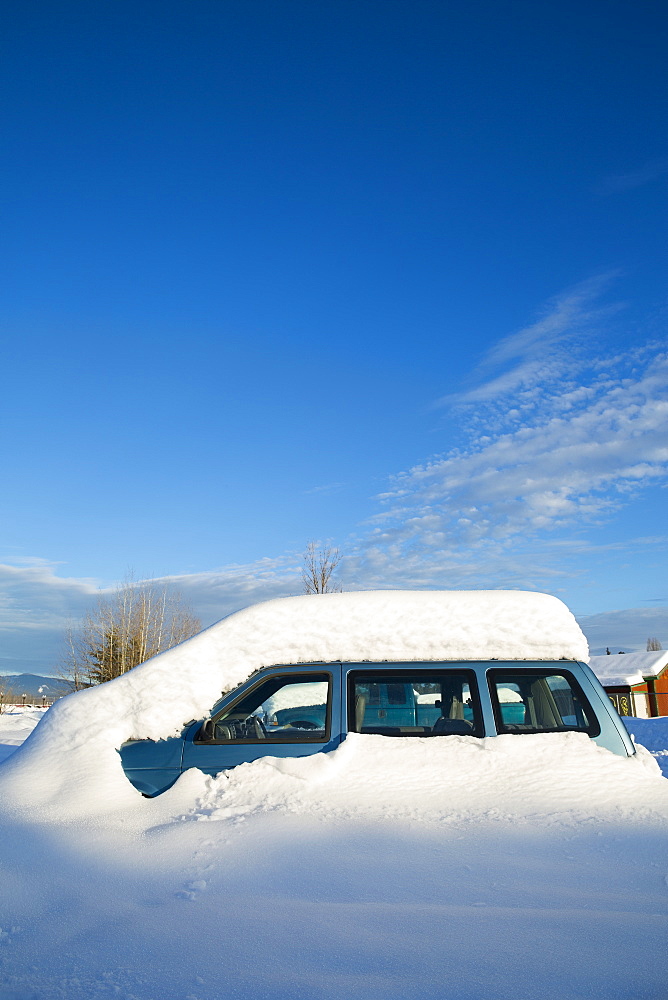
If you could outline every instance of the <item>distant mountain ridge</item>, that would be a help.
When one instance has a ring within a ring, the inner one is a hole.
[[[19,700],[24,693],[29,699],[40,699],[44,695],[49,699],[57,698],[72,691],[70,685],[65,681],[58,678],[42,676],[28,673],[0,675],[0,685],[5,691],[9,691]]]

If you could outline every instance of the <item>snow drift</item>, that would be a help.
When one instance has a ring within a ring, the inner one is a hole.
[[[375,735],[350,734],[336,751],[302,758],[266,757],[198,781],[197,801],[186,817],[199,820],[240,820],[259,813],[280,813],[359,822],[394,821],[463,825],[490,822],[572,826],[595,821],[653,822],[668,826],[668,785],[650,754],[642,747],[633,759],[612,754],[581,733],[509,735],[479,739],[467,736],[453,736],[440,740],[419,739],[401,740]]]

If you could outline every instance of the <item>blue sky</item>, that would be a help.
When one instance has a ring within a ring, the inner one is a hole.
[[[308,540],[330,540],[342,550],[341,581],[347,587],[517,587],[555,592],[591,625],[592,646],[638,647],[651,634],[668,644],[666,567],[668,138],[667,13],[664,3],[477,2],[200,0],[193,2],[8,0],[1,9],[2,182],[3,452],[0,669],[45,669],[56,660],[64,624],[125,574],[173,577],[207,623],[254,600],[299,591],[299,556]]]

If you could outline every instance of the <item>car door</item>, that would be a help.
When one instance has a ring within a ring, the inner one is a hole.
[[[204,725],[196,724],[188,730],[184,744],[182,770],[195,767],[210,775],[266,756],[283,757],[299,757],[335,749],[341,741],[340,664],[335,664],[319,669],[312,666],[296,667],[280,667],[264,673],[253,683],[225,702]]]

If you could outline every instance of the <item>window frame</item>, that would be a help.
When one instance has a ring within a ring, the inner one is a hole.
[[[578,680],[570,670],[563,668],[555,669],[554,665],[550,667],[512,667],[493,667],[486,671],[488,689],[497,735],[525,735],[558,734],[568,732],[581,733],[593,739],[601,734],[601,726],[597,713]],[[545,728],[513,728],[513,724],[508,724],[503,721],[502,712],[497,686],[516,682],[515,679],[524,677],[545,678],[556,676],[564,677],[577,697],[584,715],[590,722],[586,728],[564,726]],[[505,676],[505,681],[496,679]]]
[[[268,733],[265,738],[248,738],[212,739],[204,740],[199,738],[200,726],[193,740],[194,744],[205,746],[262,745],[272,744],[279,745],[288,745],[312,743],[328,743],[331,738],[333,694],[334,690],[334,676],[331,671],[321,669],[296,672],[289,670],[270,672],[257,679],[255,683],[243,689],[232,701],[226,702],[210,717],[215,733],[215,725],[224,716],[234,711],[236,706],[269,681],[288,677],[294,683],[308,683],[308,679],[321,682],[325,680],[328,686],[327,693],[325,725],[324,735],[304,736],[292,739],[284,737],[277,739],[271,737],[277,735]],[[303,729],[303,733],[310,732]]]
[[[468,684],[471,697],[474,722],[472,732],[465,734],[483,739],[486,734],[483,708],[480,692],[480,684],[476,671],[471,667],[438,666],[431,665],[420,667],[412,665],[386,669],[382,667],[369,668],[362,665],[347,671],[346,686],[346,718],[347,732],[362,735],[381,735],[393,738],[431,738],[449,734],[426,732],[405,732],[370,734],[359,733],[355,726],[355,679],[362,678],[379,684],[386,680],[390,683],[400,678],[410,679],[411,675],[418,675],[421,680],[431,675],[436,679],[444,675],[455,674],[463,677],[464,682]]]

